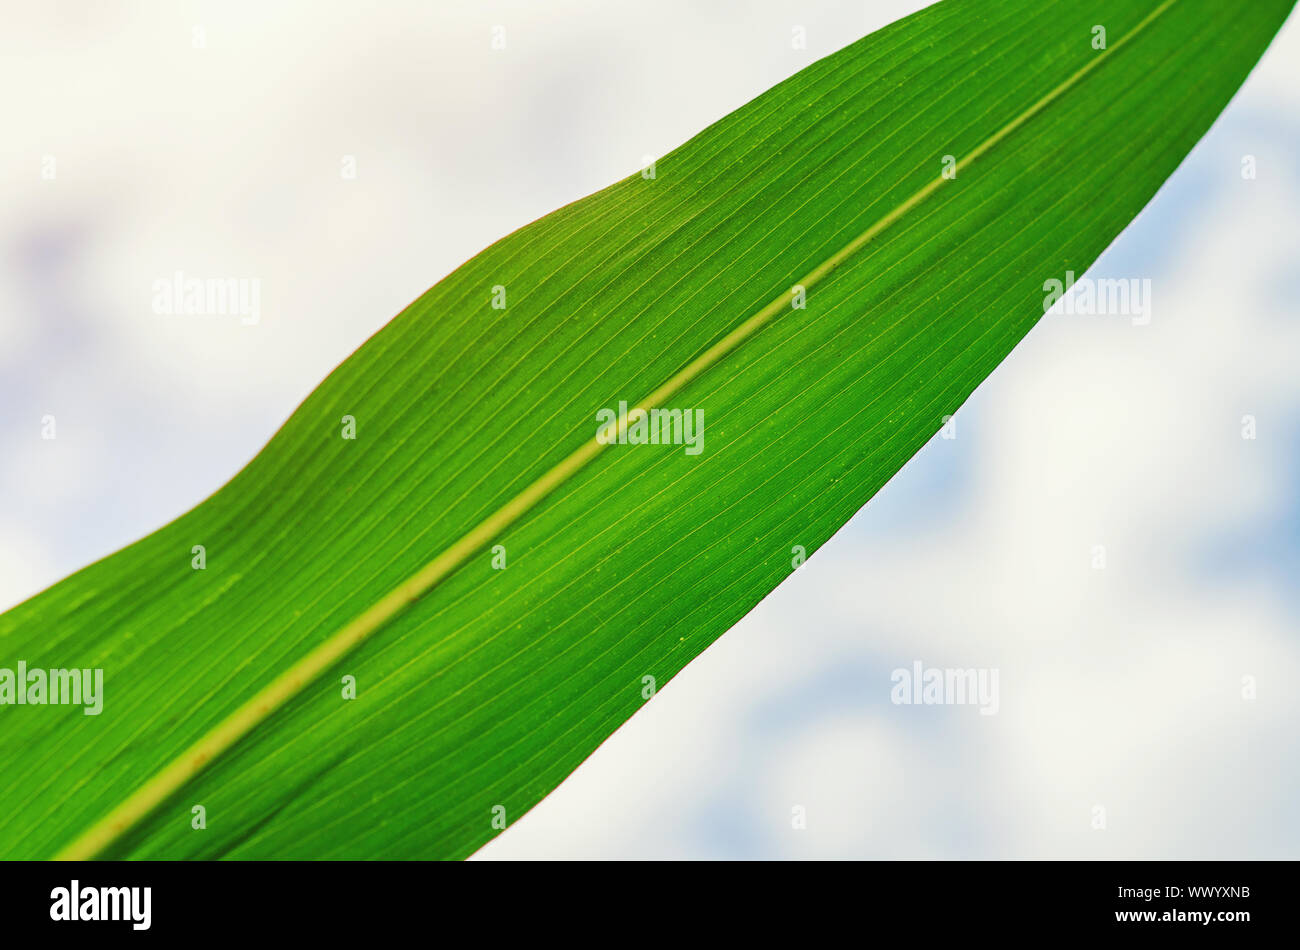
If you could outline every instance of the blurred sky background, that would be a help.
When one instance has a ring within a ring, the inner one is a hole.
[[[1300,326],[1296,293],[1300,243],[1300,29],[1292,18],[1225,115],[1090,275],[1152,279],[1151,325],[1120,317],[1047,316],[958,413],[956,440],[935,439],[809,563],[674,680],[543,803],[480,852],[480,857],[1300,858]],[[800,68],[925,3],[794,0],[611,2],[4,2],[0,2],[0,99],[0,608],[8,607],[188,510],[236,472],[331,368],[428,286],[506,232],[630,173]],[[152,283],[175,273],[261,280],[261,323],[153,313]],[[892,705],[890,673],[917,660],[936,667],[997,667],[1001,710]],[[56,417],[57,440],[41,439],[43,416]],[[1255,155],[1257,178],[1242,179],[1242,156]],[[1258,437],[1242,439],[1242,416],[1255,416]],[[491,49],[492,27],[505,27],[506,49]],[[343,156],[355,156],[356,179],[341,177]],[[807,828],[792,828],[792,807],[806,809]],[[1243,676],[1256,677],[1256,699],[1243,697]],[[1091,566],[1100,543],[1108,566]]]

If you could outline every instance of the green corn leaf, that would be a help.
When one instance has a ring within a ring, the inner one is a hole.
[[[333,372],[244,470],[187,515],[0,616],[0,668],[104,670],[101,713],[73,705],[0,705],[0,855],[8,857],[465,857],[531,808],[689,661],[746,613],[845,523],[941,426],[1044,313],[1045,282],[1085,270],[1147,202],[1224,108],[1286,17],[1293,0],[945,0],[819,61],[709,128],[650,168],[508,235],[435,285]],[[651,430],[623,405],[657,410]],[[612,416],[613,445],[596,437]]]

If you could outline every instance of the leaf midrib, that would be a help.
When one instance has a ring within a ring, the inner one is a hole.
[[[593,437],[557,464],[285,671],[132,793],[120,805],[60,851],[55,859],[78,860],[93,858],[346,655],[433,588],[594,459],[607,446]],[[626,432],[631,411],[656,409],[720,362],[790,308],[798,286],[808,294],[851,257],[979,159],[1116,54],[1179,0],[1165,0],[1118,40],[1000,128],[955,163],[953,178],[935,177],[707,349],[635,405],[618,423],[615,441]]]

